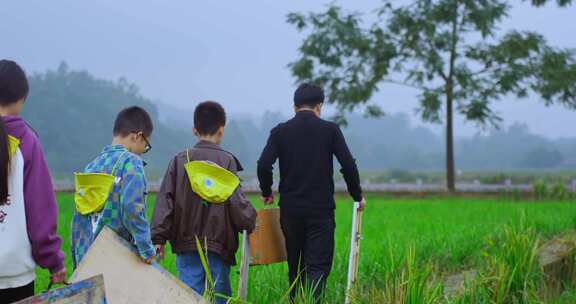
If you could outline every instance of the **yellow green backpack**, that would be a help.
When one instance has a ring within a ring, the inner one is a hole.
[[[213,203],[218,204],[226,202],[238,187],[240,183],[239,178],[233,173],[212,162],[206,161],[190,161],[189,150],[186,151],[187,159],[187,163],[184,165],[192,190],[204,200],[209,203]]]
[[[123,152],[118,158],[110,174],[104,173],[75,173],[75,192],[74,199],[77,211],[82,215],[86,215],[100,212],[104,207],[113,188],[116,179],[115,174],[118,165],[126,152]]]

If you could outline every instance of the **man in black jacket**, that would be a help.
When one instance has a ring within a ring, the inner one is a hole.
[[[356,164],[347,146],[343,135],[337,124],[320,119],[321,108],[324,100],[324,94],[322,88],[309,84],[303,84],[295,91],[294,100],[295,117],[277,126],[271,131],[267,144],[258,161],[258,176],[264,204],[272,204],[274,200],[273,188],[273,165],[278,158],[280,170],[280,181],[279,185],[280,199],[281,226],[286,240],[286,247],[288,255],[289,277],[291,283],[299,277],[303,279],[307,288],[312,288],[317,301],[319,302],[332,266],[334,249],[334,235],[335,225],[334,212],[335,206],[333,172],[333,157],[335,156],[342,167],[341,171],[346,182],[350,194],[355,201],[359,202],[362,209],[365,205]]]

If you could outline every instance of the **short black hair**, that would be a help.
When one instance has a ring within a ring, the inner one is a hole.
[[[323,103],[325,98],[323,89],[320,87],[309,83],[305,83],[300,85],[297,89],[294,94],[294,105],[299,108],[303,106],[315,107],[317,105]]]
[[[127,136],[131,133],[138,132],[142,132],[146,137],[150,137],[153,131],[153,123],[151,118],[147,112],[142,108],[138,106],[131,106],[120,111],[117,116],[114,124],[113,135],[116,136]]]
[[[27,97],[29,92],[29,84],[25,72],[16,62],[9,60],[0,60],[0,105],[9,105]]]
[[[212,101],[206,101],[197,105],[195,109],[194,116],[194,127],[200,135],[215,135],[219,128],[226,125],[226,114],[224,109],[219,103]]]

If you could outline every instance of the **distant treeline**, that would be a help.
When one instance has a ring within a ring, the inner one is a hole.
[[[57,70],[31,76],[31,91],[24,115],[40,136],[51,168],[54,172],[66,174],[82,169],[111,139],[112,124],[116,114],[120,109],[129,105],[139,105],[149,110],[154,120],[153,149],[146,157],[149,163],[149,171],[152,175],[160,176],[172,156],[177,152],[191,146],[195,140],[191,133],[192,123],[192,111],[176,109],[166,105],[156,104],[139,93],[138,88],[125,80],[113,81],[98,79],[85,72],[69,70],[63,63]],[[361,169],[372,171],[397,169],[419,171],[441,171],[444,167],[444,142],[441,136],[425,127],[413,127],[407,114],[391,114],[379,119],[367,119],[357,115],[349,115],[349,125],[343,130]],[[458,139],[456,143],[456,162],[458,170],[476,170],[509,171],[529,169],[576,169],[576,138],[557,139],[553,140],[531,133],[527,126],[516,124],[506,129],[497,130],[471,137]],[[247,171],[254,171],[257,158],[266,141],[270,129],[280,122],[289,118],[280,114],[267,112],[255,119],[251,119],[232,116],[226,129],[224,146],[238,156]]]
[[[444,142],[440,135],[425,127],[419,126],[412,126],[409,116],[403,113],[386,115],[378,119],[365,117],[358,115],[350,115],[348,126],[343,129],[349,145],[362,169],[371,171],[397,169],[421,171],[436,171],[444,169]],[[576,169],[576,138],[570,138],[553,140],[531,133],[527,125],[514,124],[508,128],[480,133],[473,137],[459,138],[456,142],[457,169],[470,170],[510,171],[532,169]],[[225,145],[235,152],[246,164],[248,168],[254,169],[257,158],[267,138],[269,130],[279,123],[290,118],[277,113],[266,112],[258,120],[233,118],[226,129]],[[168,106],[163,106],[161,112],[164,121],[175,129],[192,129],[191,112],[172,109]]]

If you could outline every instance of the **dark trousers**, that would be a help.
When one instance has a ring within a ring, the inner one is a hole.
[[[6,289],[0,289],[0,304],[6,304],[16,302],[23,299],[30,297],[34,295],[34,281],[29,284],[21,287]]]
[[[300,284],[295,284],[291,294],[293,300],[302,287],[314,292],[314,297],[317,303],[321,302],[321,298],[325,287],[327,278],[331,270],[333,261],[334,249],[334,243],[335,221],[333,217],[325,218],[306,218],[281,216],[281,226],[285,237],[289,270],[290,285],[298,279]]]

